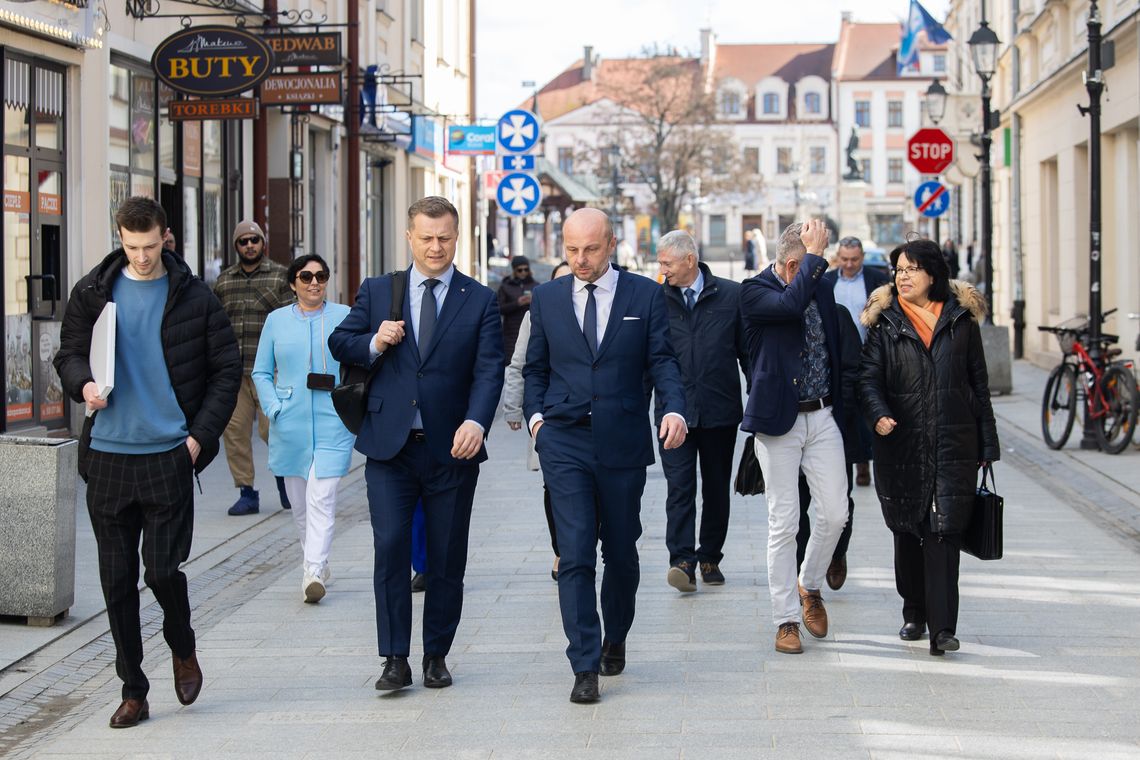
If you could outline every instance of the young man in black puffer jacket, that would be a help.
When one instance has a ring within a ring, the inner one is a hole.
[[[116,670],[123,683],[123,701],[110,720],[111,728],[128,728],[149,717],[148,682],[141,666],[143,656],[137,591],[140,536],[146,581],[164,611],[164,635],[173,652],[175,693],[182,705],[194,702],[202,685],[202,674],[196,659],[186,577],[178,568],[189,556],[193,525],[193,479],[218,454],[220,436],[234,408],[241,377],[241,362],[231,324],[216,297],[181,259],[161,249],[166,214],[153,199],[132,196],[121,205],[115,217],[123,244],[76,284],[71,294],[61,328],[61,346],[53,362],[67,394],[90,412],[81,434],[79,472],[87,482],[87,504],[97,543],[101,582],[117,654]],[[115,385],[107,398],[100,398],[89,361],[93,327],[109,300],[116,303]]]

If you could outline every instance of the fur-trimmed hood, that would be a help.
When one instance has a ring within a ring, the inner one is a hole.
[[[951,293],[962,307],[968,310],[975,321],[981,323],[986,315],[986,302],[984,297],[972,284],[959,280],[950,280]],[[886,284],[873,291],[860,317],[860,322],[866,327],[872,327],[877,323],[883,311],[890,307],[895,302],[891,284]]]

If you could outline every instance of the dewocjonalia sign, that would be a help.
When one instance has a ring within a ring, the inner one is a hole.
[[[266,105],[287,105],[338,104],[342,103],[341,86],[341,76],[339,72],[329,73],[309,73],[273,75],[265,79],[261,86],[262,103]]]
[[[274,64],[273,52],[261,37],[239,28],[216,26],[184,28],[159,43],[152,58],[152,67],[157,77],[173,89],[184,94],[206,97],[221,97],[241,93],[258,85],[270,72]]]

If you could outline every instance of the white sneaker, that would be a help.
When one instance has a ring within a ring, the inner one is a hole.
[[[319,578],[306,573],[303,578],[302,585],[303,601],[307,603],[314,603],[318,602],[325,596],[326,590],[323,581]]]

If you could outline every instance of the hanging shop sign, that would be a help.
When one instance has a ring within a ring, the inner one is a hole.
[[[261,37],[239,28],[215,26],[186,28],[168,37],[158,45],[152,58],[152,66],[158,78],[177,92],[204,97],[221,97],[238,94],[253,88],[268,75],[274,64],[273,52]]]
[[[339,104],[343,102],[340,72],[330,73],[306,73],[270,75],[261,84],[261,100],[264,105],[294,105]]]
[[[223,99],[215,98],[200,100],[173,100],[168,103],[168,113],[170,121],[186,121],[240,119],[258,118],[258,100],[254,98],[241,98]]]
[[[287,34],[268,35],[261,37],[273,52],[276,66],[338,66],[342,65],[341,48],[341,33],[319,33]]]

